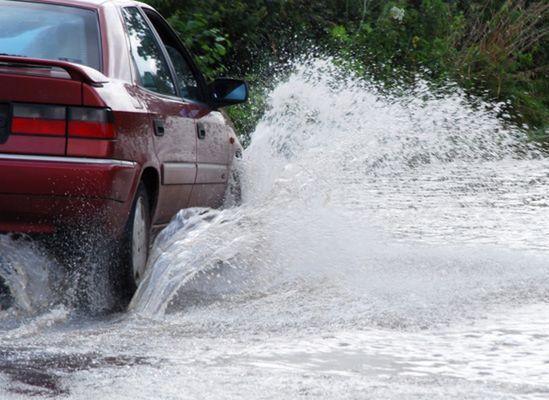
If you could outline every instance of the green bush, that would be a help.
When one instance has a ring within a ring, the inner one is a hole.
[[[193,51],[197,63],[200,68],[208,79],[212,79],[225,73],[227,69],[224,63],[224,59],[231,45],[227,35],[222,33],[219,28],[210,26],[208,20],[203,13],[196,12],[186,20],[180,11],[176,11],[168,20],[171,25],[177,32],[180,37],[187,47]]]
[[[245,135],[251,131],[263,108],[262,94],[272,81],[273,73],[297,55],[318,52],[334,56],[341,64],[357,73],[378,80],[385,85],[414,79],[419,75],[434,82],[453,80],[472,93],[493,100],[511,102],[513,119],[531,129],[533,137],[543,138],[548,128],[549,89],[547,80],[549,60],[549,2],[545,0],[473,0],[467,1],[439,0],[331,0],[316,2],[305,0],[212,0],[201,2],[186,0],[148,0],[164,14],[196,57],[197,61],[210,79],[222,74],[248,77],[251,83],[252,99],[250,105],[229,109]]]

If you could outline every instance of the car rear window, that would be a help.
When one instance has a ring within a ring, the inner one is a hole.
[[[30,2],[24,1],[0,0],[0,54],[6,54],[36,58],[60,60],[86,65],[101,71],[100,40],[97,12],[82,8]]]

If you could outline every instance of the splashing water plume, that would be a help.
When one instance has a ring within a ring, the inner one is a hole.
[[[0,272],[15,295],[15,309],[26,316],[21,323],[5,327],[13,314],[0,310],[0,397],[10,399],[28,392],[42,398],[63,394],[73,399],[104,398],[205,398],[298,398],[353,399],[369,396],[378,399],[473,399],[546,398],[549,391],[549,335],[549,271],[547,264],[549,237],[549,159],[514,126],[497,119],[502,107],[471,98],[452,85],[437,91],[423,80],[392,94],[339,70],[331,61],[319,60],[301,64],[270,94],[268,107],[238,165],[244,202],[236,208],[182,210],[156,240],[149,260],[149,269],[126,313],[88,320],[80,314],[76,319],[61,292],[43,281],[54,281],[55,265],[32,244],[0,236]],[[89,296],[105,301],[101,289]]]
[[[472,101],[455,87],[445,93],[432,90],[423,80],[398,95],[383,94],[373,85],[342,74],[327,60],[301,66],[270,94],[270,108],[255,130],[241,166],[244,202],[240,208],[221,210],[183,210],[158,239],[151,261],[151,271],[130,306],[138,313],[157,316],[167,312],[182,311],[197,324],[223,324],[226,329],[241,329],[338,325],[424,327],[474,317],[502,304],[540,301],[548,295],[549,276],[543,256],[535,251],[546,247],[549,213],[541,212],[547,203],[547,162],[519,130],[498,120],[499,105]],[[530,229],[529,220],[540,229]]]
[[[26,314],[32,314],[46,310],[54,304],[58,299],[56,291],[58,289],[59,273],[58,266],[47,257],[34,243],[15,240],[8,236],[0,236],[0,275],[5,281],[6,286],[10,288],[10,293],[13,298],[14,308]]]

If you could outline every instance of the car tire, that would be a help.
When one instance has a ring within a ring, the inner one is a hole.
[[[136,290],[146,271],[147,262],[150,244],[151,230],[150,202],[145,186],[141,183],[138,187],[127,223],[125,229],[121,245],[120,270],[123,275],[121,278],[123,286],[121,289],[129,301]]]

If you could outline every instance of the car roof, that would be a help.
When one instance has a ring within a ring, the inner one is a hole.
[[[142,3],[138,1],[126,0],[30,0],[30,2],[41,3],[59,4],[60,5],[76,6],[92,8],[98,8],[102,5],[108,3],[120,4],[127,5],[137,5],[145,7],[151,7],[146,4]]]

